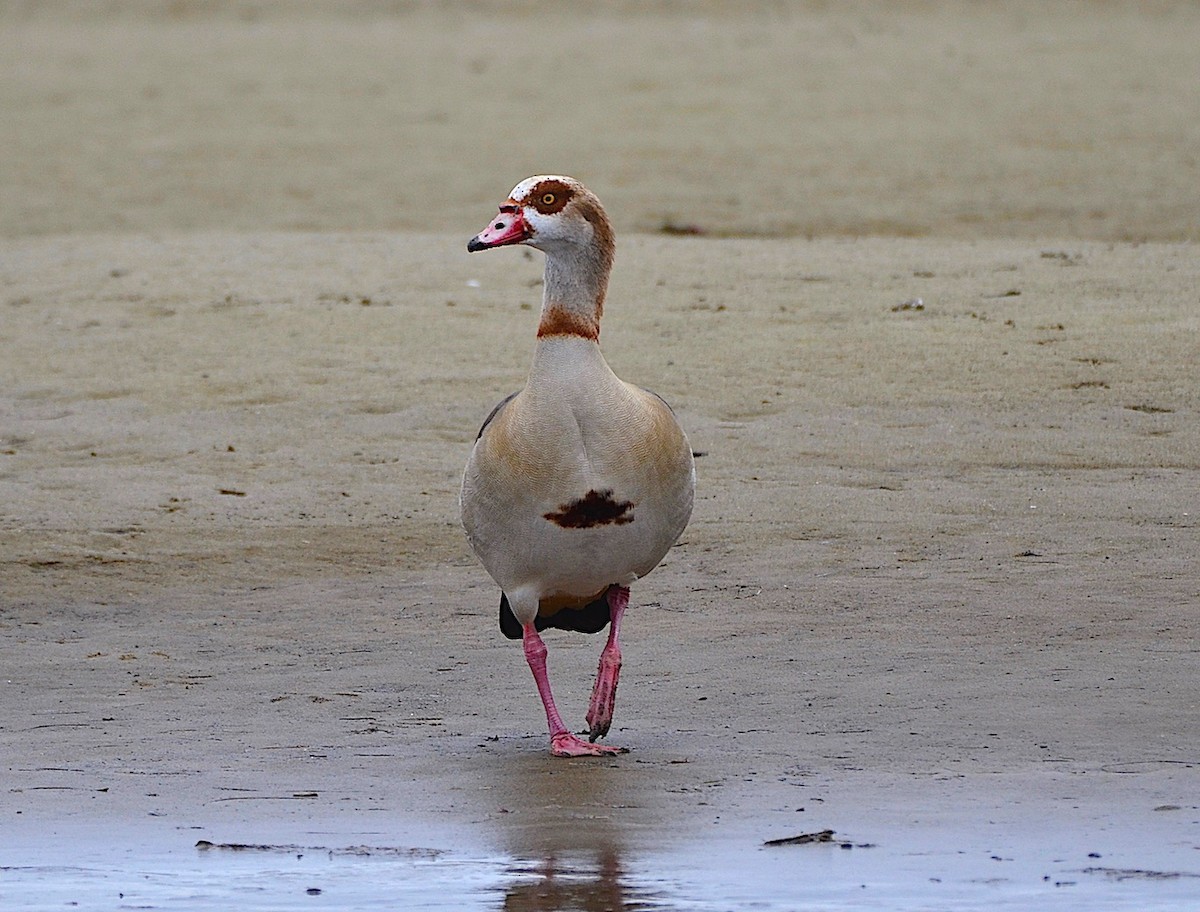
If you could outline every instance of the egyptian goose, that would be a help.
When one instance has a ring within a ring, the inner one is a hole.
[[[518,183],[492,222],[466,245],[469,252],[522,243],[545,253],[544,295],[531,370],[525,387],[496,406],[480,430],[466,467],[461,490],[461,519],[474,552],[501,589],[500,628],[509,638],[520,638],[547,716],[552,755],[566,757],[615,754],[622,749],[593,743],[610,730],[621,663],[619,630],[632,582],[652,571],[676,541],[691,517],[695,480],[693,455],[687,439],[667,403],[654,394],[618,379],[603,357],[598,342],[601,316],[615,247],[612,227],[597,197],[576,180],[559,176],[535,176]],[[587,714],[588,742],[567,730],[555,705],[547,674],[547,649],[538,631],[551,627],[594,633],[609,628]]]

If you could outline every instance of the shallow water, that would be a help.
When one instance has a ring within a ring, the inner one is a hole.
[[[193,829],[111,826],[97,820],[43,829],[29,822],[7,830],[0,860],[0,908],[16,910],[106,909],[167,910],[390,909],[618,912],[758,910],[1077,910],[1192,910],[1200,908],[1200,851],[1173,826],[1159,827],[1156,822],[1100,832],[1028,820],[1012,825],[892,828],[871,832],[872,843],[837,836],[829,842],[766,848],[743,832],[687,841],[659,850],[621,848],[604,835],[592,847],[526,856],[462,846],[463,837],[437,834],[428,845],[385,843],[379,833],[307,832],[297,844],[263,843],[238,847],[196,845],[211,836]]]

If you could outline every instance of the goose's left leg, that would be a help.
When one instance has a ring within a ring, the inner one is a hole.
[[[586,719],[589,726],[589,739],[593,741],[607,734],[611,726],[622,659],[619,642],[619,630],[622,617],[628,605],[630,592],[627,587],[614,585],[609,587],[606,594],[610,609],[610,624],[609,637],[600,657],[597,677],[593,690]]]
[[[523,626],[523,643],[525,656],[531,670],[546,713],[551,742],[551,754],[559,757],[604,756],[625,752],[620,748],[589,743],[568,731],[561,718],[555,704],[550,687],[546,662],[547,648],[531,622]]]

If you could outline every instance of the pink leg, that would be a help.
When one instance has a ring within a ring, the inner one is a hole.
[[[615,706],[615,700],[622,660],[619,642],[619,631],[621,619],[629,601],[629,588],[614,585],[608,589],[607,596],[610,608],[610,630],[608,640],[601,654],[597,677],[592,694],[586,719],[589,726],[589,735],[591,742],[607,734],[610,728]]]
[[[523,645],[526,658],[534,677],[546,714],[550,734],[552,755],[561,757],[600,756],[622,753],[622,749],[588,743],[567,730],[555,705],[549,682],[546,661],[547,649],[534,626],[530,624],[523,627]]]

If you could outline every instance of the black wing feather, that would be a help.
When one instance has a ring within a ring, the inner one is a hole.
[[[493,408],[484,421],[477,434],[476,440],[482,437],[483,433],[489,425],[509,402],[519,394],[520,390],[510,394],[503,399]]]
[[[605,593],[599,597],[578,609],[564,608],[549,616],[544,617],[539,615],[535,619],[535,629],[540,632],[548,628],[554,628],[587,633],[596,633],[601,631],[610,623],[611,611]],[[511,609],[506,596],[502,592],[499,613],[499,626],[504,636],[510,639],[523,639],[523,629]]]

